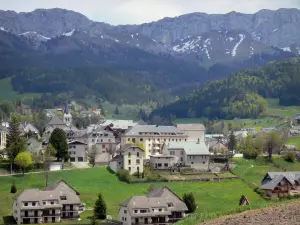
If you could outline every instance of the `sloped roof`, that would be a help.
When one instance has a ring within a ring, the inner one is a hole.
[[[132,127],[138,124],[132,120],[107,120],[100,125],[105,126],[113,125],[112,128],[113,129],[122,129],[126,130],[130,127]]]
[[[56,116],[52,117],[50,121],[49,121],[47,125],[66,125],[61,119]]]
[[[134,144],[128,143],[130,144],[121,145],[121,147],[115,152],[125,152],[130,148],[138,148],[143,151],[145,150],[139,147]]]
[[[65,181],[63,180],[58,180],[48,185],[43,189],[44,191],[49,190],[54,190],[58,187],[61,182],[65,183],[65,184],[71,188],[71,189],[75,191],[77,195],[79,195],[81,194],[70,185]]]
[[[278,175],[280,176],[276,176],[275,178],[268,182],[260,186],[261,189],[266,190],[274,190],[275,187],[284,179],[290,183],[292,186],[293,184],[293,182],[292,182],[283,175]]]
[[[205,131],[205,126],[202,124],[198,124],[192,123],[190,124],[177,124],[177,126],[180,130],[185,131],[196,131],[200,130]]]
[[[190,141],[186,142],[168,142],[168,144],[166,146],[167,149],[183,149],[187,155],[210,155],[209,150],[204,141],[197,142],[193,141],[194,142]]]
[[[159,135],[161,135],[161,133],[173,133],[177,135],[184,135],[184,132],[178,129],[177,127],[173,126],[168,126],[150,125],[140,125],[138,124],[130,129],[125,135],[126,136],[135,136],[140,134],[141,133],[156,133]]]

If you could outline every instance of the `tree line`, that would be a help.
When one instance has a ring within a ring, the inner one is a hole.
[[[152,116],[156,115],[165,117],[172,115],[181,118],[206,117],[210,119],[232,119],[236,117],[241,118],[254,118],[266,110],[267,104],[264,98],[279,98],[281,105],[300,105],[300,94],[298,86],[300,85],[300,58],[294,58],[286,61],[276,62],[272,62],[261,68],[248,69],[235,73],[224,79],[211,82],[193,93],[170,104],[153,111]]]

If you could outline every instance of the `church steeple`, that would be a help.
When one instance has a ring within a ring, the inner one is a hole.
[[[69,127],[72,123],[72,116],[70,112],[69,105],[70,104],[66,103],[65,106],[63,118],[63,122],[67,124]]]

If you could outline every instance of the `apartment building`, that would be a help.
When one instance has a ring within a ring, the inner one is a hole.
[[[18,224],[26,224],[49,223],[58,223],[65,219],[79,219],[79,213],[83,211],[83,207],[79,197],[79,193],[75,190],[62,179],[47,186],[44,190],[34,189],[27,189],[22,192],[18,195],[14,197],[13,206],[13,216],[17,223]]]
[[[160,169],[165,170],[176,165],[181,166],[187,166],[196,170],[200,170],[205,171],[209,169],[209,165],[210,155],[208,147],[203,140],[202,142],[200,141],[175,142],[169,142],[164,145],[162,154],[158,155],[150,155],[150,165],[155,169]]]
[[[128,170],[131,174],[138,172],[142,173],[144,168],[143,162],[144,156],[144,150],[141,148],[133,144],[127,144],[123,146],[122,146],[117,150],[116,155],[109,163],[109,167],[114,171],[116,172],[120,169],[124,169]]]
[[[164,143],[169,142],[183,142],[187,141],[187,134],[177,128],[178,127],[172,126],[147,125],[136,125],[125,133],[122,137],[121,144],[132,143],[140,143],[143,145],[145,152],[145,158],[150,160],[150,155],[162,154],[162,147]]]
[[[81,141],[75,140],[68,143],[70,159],[70,162],[87,162],[88,156],[88,149],[87,144]]]
[[[135,196],[127,200],[120,204],[120,208],[119,212],[120,220],[125,225],[152,224],[163,225],[173,223],[185,217],[185,213],[188,209],[184,202],[173,192],[167,187],[163,186],[161,187],[156,187],[153,191],[149,192],[147,196]]]

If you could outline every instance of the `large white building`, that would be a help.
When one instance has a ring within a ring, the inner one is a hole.
[[[164,143],[169,142],[186,142],[188,137],[185,133],[174,126],[147,125],[136,125],[125,133],[122,137],[121,142],[123,144],[129,143],[142,144],[145,151],[145,158],[150,160],[150,155],[162,154],[162,147]]]

